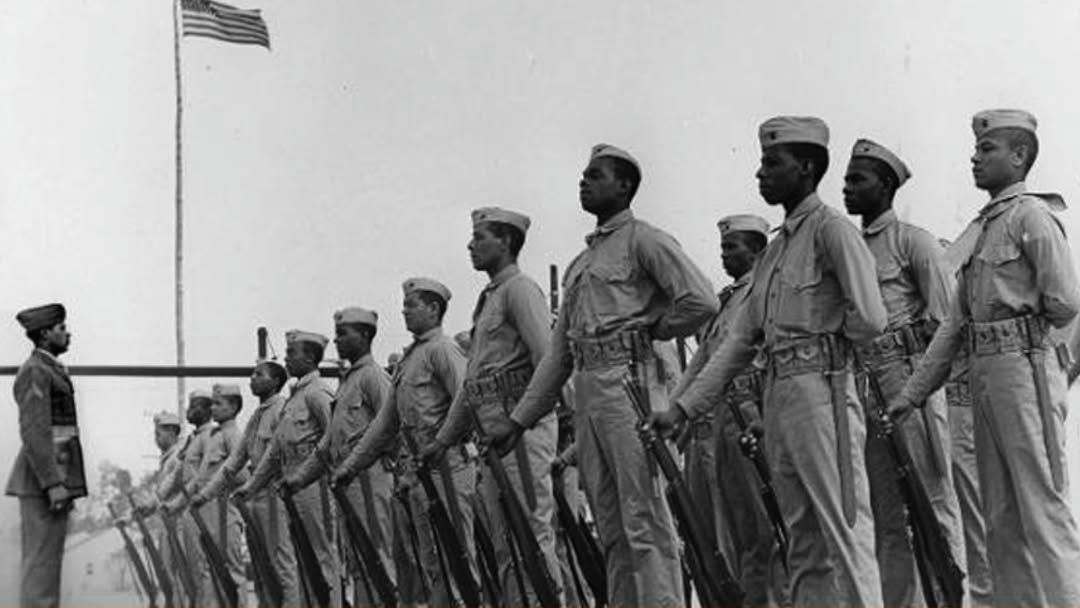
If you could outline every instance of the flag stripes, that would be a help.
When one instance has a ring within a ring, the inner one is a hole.
[[[188,36],[201,36],[238,44],[255,44],[270,48],[268,30],[259,10],[250,10],[240,9],[212,0],[181,0],[183,23],[183,35]]]

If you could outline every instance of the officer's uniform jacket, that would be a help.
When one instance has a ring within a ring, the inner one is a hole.
[[[87,496],[83,457],[79,436],[73,386],[65,367],[53,354],[41,349],[35,349],[17,372],[13,389],[15,400],[19,407],[19,426],[22,443],[6,487],[6,495],[25,497],[44,497],[50,487],[63,484],[74,497]]]

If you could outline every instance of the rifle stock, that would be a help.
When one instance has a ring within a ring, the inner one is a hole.
[[[198,531],[199,542],[207,559],[211,576],[217,589],[223,597],[219,598],[227,608],[238,608],[239,601],[237,585],[228,569],[225,556],[213,537],[198,508],[191,504],[191,497],[186,489],[180,490],[189,504],[189,511]]]
[[[348,497],[344,487],[336,486],[332,492],[341,509],[345,524],[346,532],[353,548],[359,557],[365,573],[384,604],[388,606],[396,606],[398,602],[398,590],[391,579],[371,538]],[[371,496],[364,498],[370,500]]]
[[[919,573],[927,606],[935,608],[939,605],[934,583],[940,586],[945,606],[952,608],[960,608],[963,603],[964,588],[963,583],[964,574],[957,564],[940,522],[937,517],[928,494],[915,468],[903,432],[898,423],[894,423],[891,429],[881,428],[881,435],[888,441],[889,451],[896,463],[900,488],[908,515],[908,525],[912,533],[916,565]],[[869,386],[878,405],[877,411],[879,418],[887,417],[886,401],[880,384],[872,368],[864,363],[863,371],[867,378]]]
[[[232,501],[245,524],[245,535],[255,573],[261,587],[265,589],[272,606],[282,606],[284,592],[282,584],[273,565],[271,554],[260,524],[251,511],[247,503],[241,500]],[[268,500],[275,500],[271,495]]]
[[[143,544],[155,575],[166,608],[172,608],[176,606],[173,584],[164,560],[153,540],[152,536],[142,516],[138,513],[136,504],[130,492],[125,494],[131,509],[132,518],[142,536]]]
[[[300,568],[300,573],[310,592],[314,594],[316,604],[321,608],[327,608],[331,602],[331,587],[326,579],[316,553],[304,525],[292,495],[288,492],[283,490],[279,494],[285,507],[288,521],[288,530],[296,552]]]
[[[409,450],[416,462],[416,475],[421,484],[429,503],[429,513],[437,539],[445,550],[446,558],[452,576],[462,597],[463,602],[467,608],[477,608],[482,602],[478,585],[471,572],[469,556],[448,513],[447,508],[440,496],[428,468],[419,459],[418,447],[413,437],[406,431],[402,435]],[[448,496],[447,500],[456,500],[455,496]]]
[[[575,515],[569,505],[565,496],[561,474],[553,477],[553,490],[559,522],[566,535],[571,550],[575,556],[579,568],[592,592],[597,606],[607,606],[606,573],[602,555],[592,534]]]
[[[190,562],[180,541],[175,521],[171,516],[161,513],[161,519],[166,532],[166,536],[176,563],[179,579],[189,601],[198,596],[197,584],[194,579]]]
[[[157,589],[135,545],[127,531],[125,523],[119,517],[113,505],[108,502],[107,507],[116,527],[120,533],[125,546],[125,550],[134,568],[136,576],[147,595],[150,608],[157,608]]]
[[[675,461],[667,447],[655,434],[644,429],[639,438],[667,481],[667,498],[684,544],[688,565],[703,606],[719,606],[732,607],[741,606],[744,595],[742,588],[732,577],[731,570],[716,544],[716,539],[705,533],[701,523],[702,519],[690,497],[689,491]],[[643,425],[648,423],[649,412],[644,391],[635,380],[624,377],[621,383]],[[637,366],[637,356],[632,365]]]

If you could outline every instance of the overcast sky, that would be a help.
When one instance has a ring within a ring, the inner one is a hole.
[[[253,360],[255,326],[267,325],[280,352],[284,330],[296,327],[331,333],[331,312],[344,305],[364,305],[382,314],[376,354],[380,360],[410,341],[400,316],[401,280],[414,274],[438,277],[453,289],[447,330],[463,330],[484,277],[472,271],[465,251],[472,207],[497,204],[523,211],[534,219],[521,262],[545,286],[549,262],[565,267],[593,225],[576,202],[577,179],[591,145],[603,141],[626,147],[640,159],[645,176],[634,211],[675,235],[719,287],[723,282],[714,221],[727,213],[753,211],[774,222],[781,216],[756,195],[757,125],[776,113],[814,114],[831,126],[833,167],[820,188],[824,200],[838,206],[842,169],[854,139],[868,136],[900,153],[915,175],[897,196],[899,214],[945,237],[955,236],[984,200],[969,178],[970,115],[987,107],[1022,107],[1038,115],[1042,152],[1028,183],[1080,202],[1076,153],[1070,147],[1080,129],[1075,67],[1080,56],[1080,4],[1070,0],[1006,3],[981,0],[687,2],[470,0],[451,2],[323,0],[319,3],[243,0],[242,7],[262,8],[274,50],[189,38],[182,42],[187,347],[189,364],[242,365]],[[69,364],[173,363],[173,317],[174,85],[172,15],[167,0],[58,1],[0,2],[0,281],[8,294],[0,303],[0,364],[17,365],[30,348],[12,316],[26,306],[56,299],[68,304],[74,337]],[[106,458],[139,471],[155,466],[148,416],[175,403],[172,382],[76,379],[90,467]],[[16,448],[16,407],[0,409],[0,465],[11,462]],[[0,392],[10,395],[10,378],[2,378]],[[1074,227],[1075,210],[1062,215]]]

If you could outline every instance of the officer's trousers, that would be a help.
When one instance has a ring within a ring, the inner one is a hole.
[[[55,514],[49,510],[48,498],[23,496],[18,499],[20,505],[22,557],[21,563],[20,605],[30,607],[54,607],[60,604],[61,572],[65,540],[67,532],[70,510]]]
[[[1000,606],[1080,606],[1080,542],[1075,521],[1069,508],[1067,482],[1061,490],[1054,487],[1030,362],[1022,352],[1008,352],[973,358],[969,380],[974,403],[976,449],[984,519],[987,527],[987,547],[993,583],[993,604]],[[1045,365],[1051,404],[1046,404],[1057,431],[1057,452],[1064,472],[1066,396],[1066,377],[1051,355]]]
[[[866,444],[866,463],[874,521],[876,552],[882,584],[882,595],[886,606],[924,606],[925,602],[914,556],[906,509],[899,483],[895,459],[890,454],[888,441],[880,436],[877,411],[881,405],[869,390],[864,394],[868,423],[868,434]],[[960,569],[966,571],[960,508],[953,485],[950,457],[948,414],[943,390],[929,396],[923,408],[915,410],[902,424],[902,429],[917,475],[928,495]],[[905,360],[875,367],[875,373],[886,399],[899,394],[912,369]]]
[[[551,464],[555,457],[557,434],[557,420],[553,411],[525,433],[522,439],[529,461],[529,475],[536,501],[536,508],[531,510],[524,493],[515,450],[501,459],[503,465],[518,501],[527,515],[532,532],[537,539],[557,594],[562,597],[562,578],[555,552],[555,534],[553,525],[554,503],[552,488]],[[527,602],[522,604],[523,590],[519,587],[513,567],[513,559],[507,539],[512,535],[499,502],[499,491],[491,473],[484,470],[480,491],[490,519],[490,531],[497,561],[504,603],[508,605],[539,605],[519,553],[518,560],[527,589]]]
[[[963,521],[964,545],[967,564],[967,575],[966,582],[972,606],[984,606],[990,604],[992,584],[986,550],[986,531],[982,513],[982,502],[979,492],[977,473],[972,403],[965,378],[963,395],[948,396],[948,412],[951,443],[951,457],[953,481]]]
[[[869,490],[864,461],[865,423],[863,408],[857,397],[851,374],[845,374],[846,409],[850,438],[846,455],[851,462],[854,509],[853,524],[848,524],[843,510],[835,423],[830,383],[822,372],[810,372],[779,378],[770,373],[765,392],[765,445],[774,473],[774,483],[781,509],[790,532],[789,563],[790,568],[789,595],[792,604],[798,606],[883,606],[878,565],[874,553],[873,518],[869,500]]]
[[[624,365],[576,372],[573,378],[575,390],[575,434],[578,447],[579,468],[590,504],[593,508],[606,562],[609,602],[610,606],[641,606],[662,607],[683,605],[682,577],[675,526],[665,497],[662,477],[641,443],[638,432],[640,421],[621,384],[627,369]],[[664,411],[668,406],[665,387],[656,377],[656,365],[640,365],[645,374],[653,411]]]
[[[267,550],[270,555],[274,571],[282,587],[282,607],[300,606],[300,591],[295,554],[289,539],[284,506],[274,492],[266,490],[252,498],[251,503],[252,516],[257,520],[267,544]],[[260,608],[269,608],[270,604],[264,589],[256,587]]]

